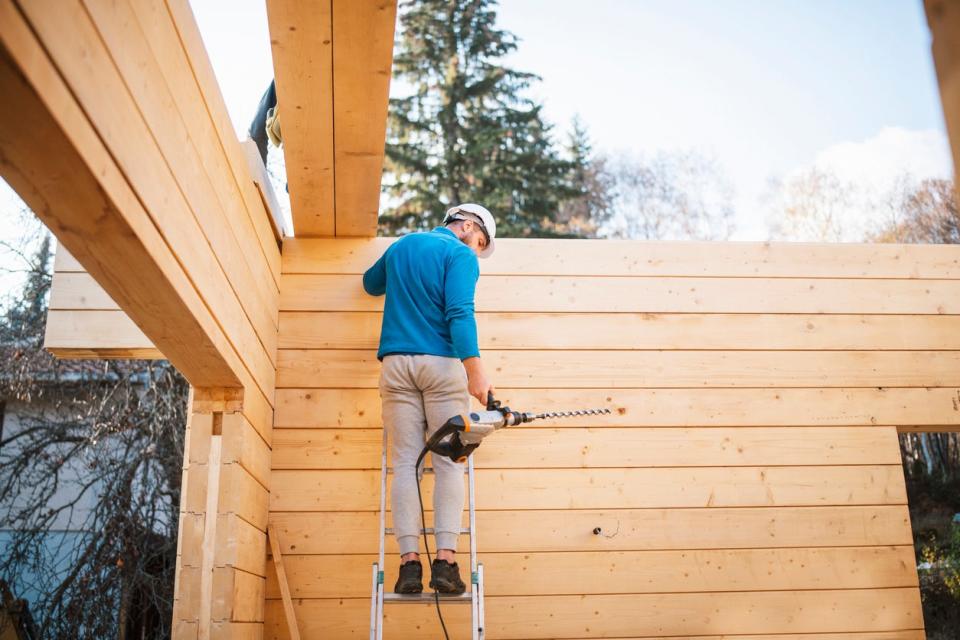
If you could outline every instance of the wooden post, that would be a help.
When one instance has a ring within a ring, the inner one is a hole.
[[[234,390],[212,389],[192,389],[191,406],[184,460],[184,478],[181,491],[180,529],[173,627],[173,638],[190,640],[224,637],[255,637],[262,632],[266,565],[266,531],[270,454],[269,448],[244,413],[243,401]]]
[[[199,640],[208,640],[210,636],[210,626],[212,614],[213,581],[219,489],[221,466],[223,413],[212,414],[212,432],[207,463],[207,490],[202,551],[199,632]]]

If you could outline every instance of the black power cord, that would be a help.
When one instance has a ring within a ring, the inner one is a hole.
[[[419,470],[420,466],[429,448],[424,447],[417,460],[414,470],[417,481],[417,487],[418,497],[421,513],[422,528],[426,554],[428,558],[428,564],[432,571],[432,561],[430,552],[425,520],[425,512],[420,485],[420,479]],[[446,640],[450,640],[442,615],[439,602],[439,593],[434,587],[434,594],[435,604],[439,620]]]

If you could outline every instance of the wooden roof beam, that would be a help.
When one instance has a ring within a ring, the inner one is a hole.
[[[267,0],[281,125],[295,236],[376,236],[396,14],[396,0],[328,0],[306,3],[291,0]]]
[[[0,173],[69,250],[151,338],[193,385],[204,387],[242,387],[238,371],[243,367],[218,325],[96,131],[18,9],[9,0],[0,3],[0,89],[4,96],[6,113],[17,116],[0,118]]]

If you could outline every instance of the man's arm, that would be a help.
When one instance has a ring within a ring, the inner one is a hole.
[[[375,296],[384,295],[386,291],[386,258],[387,252],[386,252],[363,274],[363,287],[368,294]]]

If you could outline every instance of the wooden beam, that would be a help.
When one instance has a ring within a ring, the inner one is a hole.
[[[919,589],[913,587],[885,589],[831,590],[673,594],[616,594],[525,597],[486,595],[486,634],[492,638],[523,638],[527,640],[599,638],[635,639],[718,640],[725,637],[740,640],[923,640],[923,621]],[[366,629],[354,621],[363,620],[370,607],[369,598],[302,599],[297,602],[298,614],[303,621],[305,637],[359,637]],[[438,627],[436,611],[426,605],[393,607],[385,624],[384,636],[401,640],[413,640],[424,637],[424,630]],[[448,629],[469,630],[470,607],[445,607],[443,613]],[[271,638],[284,638],[276,623],[268,623],[266,631]],[[267,608],[279,608],[279,601],[271,601]],[[280,618],[268,611],[268,621]]]
[[[912,537],[907,505],[782,507],[579,510],[483,511],[477,513],[477,530],[483,532],[484,552],[658,550],[681,549],[912,545]],[[321,554],[356,554],[377,553],[377,511],[353,512],[317,512],[272,512],[269,517],[281,534],[282,553]],[[390,554],[399,552],[396,540],[388,536],[385,550]],[[593,534],[593,528],[614,532],[619,534],[609,537]],[[458,541],[461,551],[469,547],[469,539],[462,535]]]
[[[0,81],[5,103],[4,117],[0,119],[0,173],[72,253],[83,262],[113,299],[122,301],[129,315],[137,318],[139,326],[196,387],[241,387],[239,372],[244,366],[177,258],[162,237],[125,176],[18,9],[8,0],[0,3]]]
[[[395,0],[328,0],[306,3],[291,0],[267,0],[281,126],[295,235],[302,237],[319,236],[372,236],[376,234],[380,184],[386,133],[386,121],[396,13]]]
[[[776,438],[770,435],[772,427],[634,427],[568,428],[555,425],[541,428],[506,429],[486,441],[474,460],[478,474],[485,470],[526,469],[541,467],[581,469],[592,468],[673,468],[715,466],[729,468],[770,464],[773,459],[780,465],[896,465],[901,463],[898,441],[881,428],[843,427],[795,427],[777,431]],[[379,469],[382,446],[382,429],[322,428],[298,429],[282,428],[275,431],[271,462],[274,471],[317,469]]]
[[[654,427],[667,426],[696,427],[754,427],[777,426],[805,427],[815,425],[828,428],[854,426],[878,427],[895,426],[901,430],[960,431],[960,391],[950,387],[858,388],[848,387],[826,388],[745,388],[565,389],[545,388],[527,389],[498,386],[497,398],[506,406],[540,407],[583,407],[608,406],[614,409],[610,415],[564,418],[562,426],[566,428]],[[382,429],[381,402],[377,388],[363,389],[280,388],[276,396],[277,407],[275,424],[277,428],[317,428]],[[536,421],[523,428],[532,431],[559,427],[554,423]]]
[[[376,236],[385,139],[397,3],[389,0],[333,0],[334,149],[336,236]]]
[[[938,81],[945,122],[951,146],[957,185],[960,184],[960,174],[956,173],[960,168],[960,3],[956,0],[924,0],[924,6],[928,23],[932,37],[931,48]]]
[[[300,636],[284,566],[280,546],[275,528],[268,524],[268,534],[273,562],[276,572],[276,583],[281,594],[288,631],[292,640],[300,640]]]
[[[283,144],[295,234],[306,236],[335,236],[333,99],[332,57],[333,53],[332,14],[331,0],[304,2],[296,0],[268,0],[267,5]]]
[[[481,275],[512,275],[682,277],[932,279],[960,279],[960,245],[839,243],[664,241],[597,239],[535,239],[497,238],[497,252],[488,260],[479,260]],[[378,237],[374,238],[288,238],[283,242],[283,274],[363,274],[398,238]]]
[[[918,585],[912,544],[896,546],[657,551],[579,552],[483,553],[486,592],[500,596],[575,595],[611,593],[610,574],[637,576],[636,580],[625,581],[620,588],[635,593],[676,593],[680,592],[802,590],[830,587],[839,589],[913,587]],[[379,557],[375,553],[365,556],[313,555],[286,556],[287,574],[293,598],[369,598],[370,566]],[[280,586],[268,564],[266,598],[276,600],[281,598]],[[397,576],[399,556],[390,555],[385,558],[387,576]],[[725,570],[704,571],[704,567],[721,567]]]
[[[48,310],[44,347],[58,358],[73,359],[167,359],[122,310],[90,310]]]

